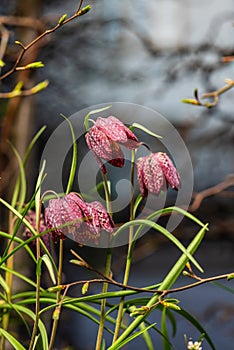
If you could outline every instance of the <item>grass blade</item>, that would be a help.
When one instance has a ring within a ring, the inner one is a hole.
[[[19,350],[26,350],[26,348],[22,346],[22,344],[17,340],[8,332],[5,330],[1,328],[0,329],[0,335],[6,338],[11,345],[12,345],[14,349]]]

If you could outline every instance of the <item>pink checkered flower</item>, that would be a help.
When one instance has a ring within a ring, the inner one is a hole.
[[[150,155],[140,158],[137,163],[137,173],[140,190],[143,197],[147,196],[149,192],[158,195],[161,191],[165,191],[169,184],[173,189],[179,190],[180,182],[180,178],[178,173],[175,167],[170,159],[167,154],[162,152],[152,153]]]
[[[81,244],[85,244],[89,241],[96,243],[98,243],[100,238],[101,228],[112,234],[114,225],[111,218],[101,203],[97,202],[87,203],[78,194],[71,192],[62,198],[50,199],[49,204],[44,213],[47,226],[51,231],[53,239],[55,240],[59,237],[61,239],[68,237]]]
[[[119,167],[123,167],[124,163],[124,156],[122,151],[119,145],[119,143],[129,149],[136,149],[140,144],[137,138],[133,133],[133,132],[114,116],[110,116],[106,118],[98,117],[93,127],[91,127],[86,135],[86,141],[89,148],[93,153],[97,161],[100,166],[103,173],[106,173],[106,169],[102,161],[102,159],[106,161],[114,166]]]

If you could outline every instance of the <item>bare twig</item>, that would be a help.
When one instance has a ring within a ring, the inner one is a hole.
[[[14,73],[19,65],[23,57],[28,50],[46,36],[54,32],[60,28],[61,26],[66,24],[78,17],[82,16],[90,10],[90,6],[87,6],[81,9],[81,6],[83,2],[83,0],[81,0],[77,11],[71,16],[69,18],[63,17],[65,19],[61,20],[62,16],[56,25],[52,28],[44,31],[43,33],[38,36],[28,44],[26,46],[22,43],[17,41],[16,43],[21,47],[21,50],[16,60],[14,65],[11,69],[1,76],[0,75],[0,80],[2,80]]]
[[[195,89],[194,94],[195,99],[183,99],[182,102],[199,106],[203,106],[207,108],[211,108],[216,106],[219,100],[219,96],[234,87],[234,80],[230,79],[226,79],[225,81],[226,85],[225,85],[219,89],[211,92],[204,93],[200,96],[198,96],[198,91],[199,90]],[[213,101],[209,102],[202,102],[203,99],[210,99]]]
[[[234,278],[234,272],[229,273],[210,277],[206,278],[202,278],[196,275],[192,270],[188,262],[186,266],[189,271],[185,271],[184,275],[192,278],[196,280],[196,282],[180,287],[172,289],[165,290],[150,288],[143,288],[132,286],[118,282],[111,277],[110,276],[106,276],[101,272],[91,266],[82,258],[75,252],[72,249],[71,251],[79,260],[79,266],[82,266],[98,274],[103,278],[99,278],[101,279],[96,278],[89,280],[85,280],[77,281],[67,284],[59,286],[61,289],[65,289],[65,293],[67,293],[68,289],[73,286],[78,285],[96,283],[108,283],[124,289],[132,290],[137,292],[156,293],[162,294],[163,297],[168,294],[187,290],[203,284],[216,281],[225,279],[228,280]]]
[[[234,186],[234,174],[231,174],[222,182],[214,186],[197,193],[194,194],[194,200],[192,204],[189,208],[189,211],[193,212],[197,210],[201,204],[204,199],[206,198],[222,192],[227,188]]]
[[[96,278],[88,280],[82,280],[73,282],[68,284],[60,285],[61,290],[65,290],[65,294],[67,293],[69,288],[74,286],[87,284],[100,283],[108,283],[116,286],[125,290],[131,290],[142,293],[157,293],[161,294],[165,296],[172,293],[181,292],[198,286],[207,283],[214,282],[220,280],[229,280],[233,278],[234,276],[234,272],[229,273],[210,277],[206,278],[201,278],[195,275],[187,273],[186,275],[197,280],[196,282],[182,286],[177,288],[165,290],[158,289],[142,288],[129,285],[126,285],[116,281],[113,279],[106,276],[104,277],[106,278]],[[63,295],[63,301],[65,296],[66,295]]]

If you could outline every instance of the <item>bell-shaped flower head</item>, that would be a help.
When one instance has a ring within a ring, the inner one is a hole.
[[[140,144],[137,138],[132,131],[114,116],[110,116],[106,118],[98,117],[93,127],[90,128],[86,135],[86,141],[89,148],[93,153],[97,161],[100,166],[103,173],[106,173],[106,169],[102,161],[104,160],[116,167],[123,167],[124,163],[124,156],[119,144],[121,144],[129,149],[136,149]]]
[[[174,189],[178,190],[180,183],[180,178],[178,173],[176,169],[171,160],[166,153],[160,152],[156,153],[151,153],[150,155],[139,158],[137,162],[137,171],[138,181],[141,193],[143,197],[147,196],[149,192],[153,194],[158,195],[161,191],[165,191],[169,185]]]
[[[45,220],[48,227],[51,231],[53,239],[68,237],[81,244],[86,244],[89,240],[95,243],[99,242],[101,229],[105,230],[112,233],[114,225],[109,215],[101,203],[97,202],[89,203],[85,202],[78,194],[72,192],[62,197],[64,198],[51,199],[48,206],[45,210]]]

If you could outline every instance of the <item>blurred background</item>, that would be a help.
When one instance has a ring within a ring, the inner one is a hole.
[[[205,222],[210,222],[210,230],[197,256],[208,275],[233,271],[234,199],[233,185],[234,161],[234,136],[233,89],[222,95],[216,107],[211,109],[183,104],[182,98],[193,98],[193,92],[196,87],[200,93],[216,90],[225,85],[225,78],[233,79],[234,62],[224,63],[221,57],[234,55],[234,1],[170,0],[127,0],[123,1],[109,0],[90,1],[92,9],[88,14],[70,23],[51,35],[46,37],[25,55],[25,61],[41,61],[46,65],[42,70],[20,72],[1,82],[1,92],[7,92],[20,80],[24,80],[26,89],[47,78],[50,83],[47,89],[34,96],[0,101],[1,130],[1,194],[9,197],[11,190],[11,180],[16,168],[11,152],[5,142],[9,138],[23,155],[30,139],[42,125],[47,125],[38,147],[31,156],[28,169],[29,193],[33,188],[38,169],[40,157],[46,140],[61,121],[60,113],[69,116],[83,108],[102,103],[117,102],[131,102],[151,108],[164,115],[177,129],[189,150],[194,168],[194,192],[199,192],[224,182],[212,196],[205,198],[194,214]],[[75,1],[43,0],[1,0],[0,9],[1,55],[4,39],[8,44],[4,60],[7,64],[3,69],[9,69],[17,58],[18,48],[13,41],[18,40],[25,44],[56,23],[62,14],[73,14],[79,4]],[[234,320],[233,295],[216,287],[204,286],[177,296],[183,300],[183,307],[194,313],[213,338],[217,348],[230,349],[234,338]],[[174,263],[178,253],[162,239],[151,235],[138,242],[131,283],[142,285],[164,276],[169,265]],[[61,324],[60,343],[81,350],[92,349],[93,341],[91,335],[95,338],[94,326],[81,317],[75,321],[64,313],[65,322]],[[179,321],[175,344],[179,349],[184,345],[183,334],[196,338],[197,333],[183,321]],[[186,221],[174,233],[187,242],[195,231]],[[96,258],[102,266],[102,251],[84,248],[81,254]],[[78,270],[68,265],[65,274],[67,280],[76,279]],[[121,269],[119,254],[126,254],[120,248],[116,253],[116,277]],[[87,337],[78,336],[80,327],[82,336],[87,327]],[[67,242],[68,248],[73,247],[74,242]]]

